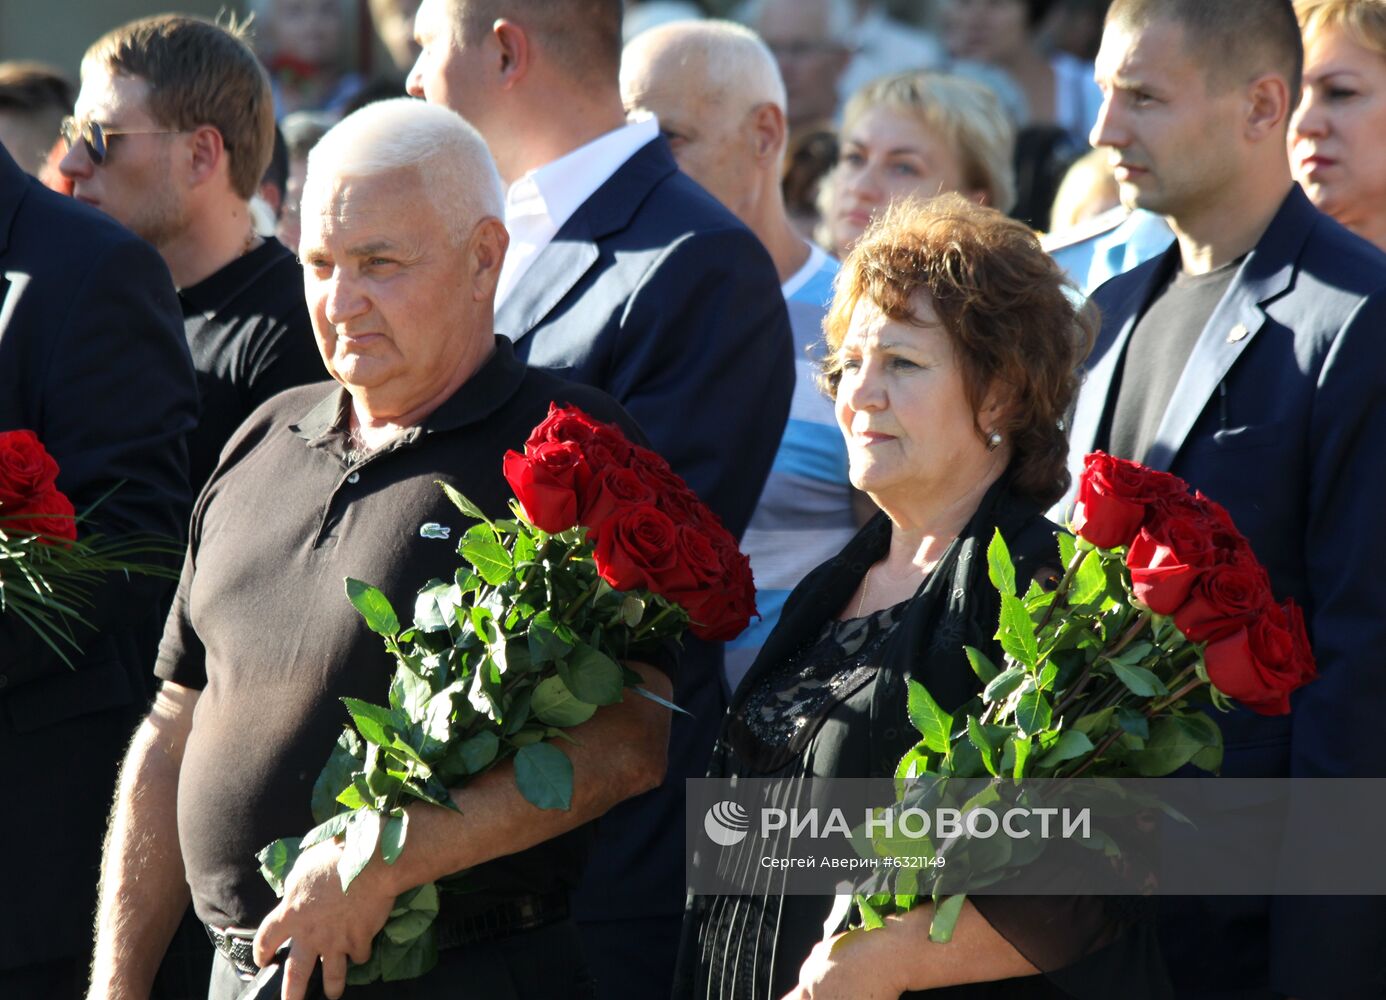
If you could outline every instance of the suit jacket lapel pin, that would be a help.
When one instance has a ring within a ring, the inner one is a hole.
[[[1248,336],[1249,332],[1245,325],[1238,323],[1232,327],[1228,334],[1226,339],[1227,343],[1236,343]]]

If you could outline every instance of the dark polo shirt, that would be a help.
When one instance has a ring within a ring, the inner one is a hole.
[[[233,261],[199,283],[178,291],[184,318],[184,330],[196,371],[201,405],[199,423],[188,439],[190,480],[195,495],[211,475],[223,446],[244,420],[263,403],[287,388],[321,382],[326,375],[305,304],[302,269],[289,249],[270,237],[262,245]]]
[[[347,695],[385,705],[394,664],[345,598],[344,579],[354,577],[381,587],[405,622],[411,619],[415,593],[432,578],[451,578],[459,565],[456,542],[469,525],[434,481],[447,481],[493,516],[506,516],[511,492],[501,473],[505,451],[520,448],[554,401],[575,404],[599,419],[617,422],[636,440],[644,439],[624,410],[605,394],[523,366],[505,338],[498,338],[495,352],[482,369],[422,423],[379,451],[353,460],[345,430],[350,399],[343,389],[320,384],[291,389],[258,409],[233,437],[193,512],[189,553],[155,667],[158,677],[201,691],[180,775],[177,828],[198,917],[217,926],[255,927],[277,902],[258,871],[255,853],[276,838],[302,835],[314,825],[309,806],[312,786],[348,717],[339,699]],[[488,888],[465,899],[477,909],[507,892],[551,892],[575,885],[585,854],[585,829],[477,868],[474,883]],[[424,525],[450,528],[450,540],[434,538]]]

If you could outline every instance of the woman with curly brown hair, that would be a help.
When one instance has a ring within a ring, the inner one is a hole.
[[[829,351],[823,377],[849,450],[851,483],[871,496],[882,511],[832,560],[811,573],[788,599],[779,624],[734,696],[713,755],[712,777],[785,779],[786,808],[801,807],[814,795],[809,779],[889,777],[915,737],[906,712],[906,679],[922,681],[948,712],[980,693],[962,647],[994,650],[999,598],[986,579],[986,547],[998,527],[1008,541],[1020,578],[1050,579],[1059,563],[1054,526],[1041,513],[1066,491],[1064,420],[1077,387],[1076,372],[1093,336],[1067,293],[1065,279],[1025,226],[957,195],[897,203],[873,225],[844,264],[826,326]],[[1164,979],[1147,922],[1127,920],[1096,898],[976,897],[965,905],[950,944],[929,941],[930,908],[917,909],[835,951],[821,939],[831,899],[782,894],[779,874],[766,871],[743,895],[693,896],[685,929],[676,996],[725,1000],[848,997],[894,998],[945,987],[947,997],[1160,996]]]

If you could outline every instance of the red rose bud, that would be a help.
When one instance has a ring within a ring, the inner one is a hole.
[[[1191,591],[1185,604],[1174,613],[1174,622],[1179,629],[1191,642],[1207,642],[1221,638],[1247,625],[1268,607],[1274,605],[1268,578],[1260,567],[1229,564],[1215,567],[1204,572]]]
[[[588,490],[585,506],[579,516],[579,522],[591,529],[596,530],[620,507],[655,503],[655,492],[632,470],[613,465],[607,468],[593,480]]]
[[[591,477],[580,451],[572,442],[554,443],[541,444],[529,457],[510,450],[504,458],[503,473],[531,522],[544,531],[554,533],[565,531],[576,525],[579,509],[579,481]]]
[[[17,430],[0,433],[0,517],[27,512],[37,502],[53,490],[59,471],[58,465],[33,432],[28,430]]]
[[[1127,545],[1133,540],[1146,519],[1149,507],[1160,498],[1182,494],[1188,487],[1176,477],[1098,451],[1086,456],[1073,515],[1072,527],[1077,534],[1099,548],[1111,548]]]
[[[668,580],[679,573],[677,566],[677,529],[671,520],[652,505],[645,505],[617,508],[595,534],[594,557],[599,575],[617,591],[647,589],[664,596]]]
[[[1183,605],[1198,577],[1198,569],[1181,560],[1173,545],[1159,541],[1146,529],[1142,529],[1131,543],[1126,556],[1126,562],[1131,574],[1133,595],[1143,604],[1157,614],[1170,615]]]

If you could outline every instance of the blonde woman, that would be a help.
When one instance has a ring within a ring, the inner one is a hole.
[[[1302,99],[1292,121],[1289,142],[1293,175],[1317,207],[1378,246],[1386,249],[1386,0],[1299,0],[1295,5],[1304,39],[1305,55]]]
[[[875,217],[895,200],[956,192],[973,201],[1007,212],[1016,201],[1013,166],[1014,130],[995,96],[985,86],[960,77],[931,73],[908,73],[889,76],[874,82],[854,95],[845,108],[837,165],[823,184],[821,242],[836,255],[845,258]]]

